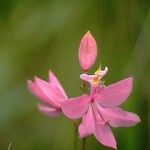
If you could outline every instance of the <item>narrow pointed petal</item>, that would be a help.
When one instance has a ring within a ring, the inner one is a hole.
[[[51,86],[50,85],[50,84],[36,77],[35,79],[35,83],[41,91],[45,94],[48,99],[46,102],[50,104],[52,106],[58,108],[60,108],[61,105],[59,101],[61,99],[63,99],[62,95],[59,94],[56,89]]]
[[[114,108],[109,108],[103,109],[103,115],[105,118],[106,119],[107,119],[110,125],[114,127],[128,127],[133,126],[140,122],[140,118],[135,114],[130,112],[125,111],[122,109],[118,107]]]
[[[83,138],[87,136],[92,134],[93,133],[95,129],[94,116],[93,111],[91,105],[89,105],[89,108],[87,113],[83,116],[82,121],[82,122],[79,127],[79,132],[80,138]]]
[[[53,86],[57,88],[64,97],[66,100],[67,98],[67,96],[62,86],[52,71],[49,71],[49,83]]]
[[[97,123],[96,126],[96,128],[94,134],[96,138],[100,143],[104,145],[112,148],[117,149],[116,145],[116,141],[114,136],[109,126],[108,125],[106,126],[107,125],[102,125]]]
[[[132,90],[133,78],[129,77],[131,78],[127,78],[116,83],[110,85],[104,88],[104,91],[103,89],[98,97],[97,95],[96,102],[97,100],[99,104],[103,107],[115,107],[120,105],[127,99],[130,94]]]
[[[40,105],[39,103],[38,108],[42,113],[47,115],[51,117],[56,117],[60,115],[61,114],[61,110],[54,108],[49,107],[41,104]]]
[[[65,115],[71,119],[75,119],[79,118],[85,114],[87,112],[89,103],[91,99],[90,97],[91,96],[85,95],[82,96],[70,99],[66,101],[62,102],[62,110]]]
[[[88,31],[81,40],[81,41],[79,49],[79,61],[82,69],[86,71],[90,69],[94,63],[96,59],[97,55],[97,47],[95,39],[93,37],[89,31]]]
[[[38,87],[35,83],[30,80],[28,80],[27,83],[28,88],[32,94],[36,96],[37,97],[42,100],[47,101],[47,97],[45,95]]]

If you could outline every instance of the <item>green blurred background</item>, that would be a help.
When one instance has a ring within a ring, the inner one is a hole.
[[[137,113],[141,118],[142,122],[134,127],[113,129],[118,143],[118,149],[125,150],[149,150],[149,145],[150,109],[149,105],[150,97],[150,0],[63,0],[0,0],[0,150],[7,150],[10,142],[12,142],[12,150],[73,150],[73,126],[71,122],[64,117],[54,118],[49,118],[38,111],[36,106],[38,102],[36,98],[30,94],[26,86],[26,80],[31,79],[36,75],[46,80],[48,75],[48,70],[52,69],[55,73],[63,85],[69,97],[77,96],[81,94],[80,86],[81,82],[79,76],[81,72],[78,60],[78,50],[80,39],[88,30],[93,34],[97,41],[98,47],[98,59],[91,72],[95,71],[100,61],[103,67],[108,66],[110,71],[105,79],[107,84],[120,80],[131,75],[134,75],[134,88],[132,94],[127,102],[122,106],[127,110]],[[86,150],[92,150],[108,149],[99,144],[92,135],[87,140]]]

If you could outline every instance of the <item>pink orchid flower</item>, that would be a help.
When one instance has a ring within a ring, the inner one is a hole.
[[[62,110],[64,114],[68,117],[72,119],[77,119],[81,117],[82,117],[82,122],[79,127],[79,132],[80,138],[83,138],[89,135],[94,134],[94,135],[99,142],[104,145],[112,148],[117,149],[116,142],[115,138],[111,130],[110,126],[115,127],[126,127],[133,126],[140,122],[140,118],[135,114],[130,112],[125,111],[119,107],[128,97],[130,94],[132,90],[133,78],[130,77],[105,87],[106,86],[98,86],[100,78],[96,80],[96,84],[94,79],[95,76],[89,76],[84,74],[80,77],[85,79],[84,80],[90,81],[91,85],[95,85],[91,87],[91,91],[90,95],[84,95],[79,97],[73,98],[72,99],[68,101],[64,101],[62,104]],[[107,70],[106,68],[105,71],[101,73],[106,75]]]
[[[42,104],[39,104],[38,107],[41,112],[49,116],[54,117],[58,116],[62,112],[61,109],[61,103],[66,100],[68,99],[68,98],[63,88],[52,71],[50,71],[49,74],[49,82],[47,82],[37,77],[35,77],[35,81],[28,80],[27,83],[28,87],[31,92],[32,93],[41,100]]]
[[[97,55],[97,47],[96,42],[94,38],[89,31],[88,31],[81,40],[79,50],[79,60],[81,67],[84,71],[88,71],[93,65],[96,59]]]

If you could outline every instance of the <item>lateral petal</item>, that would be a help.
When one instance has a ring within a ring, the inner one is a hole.
[[[79,126],[79,132],[80,138],[83,138],[87,136],[92,134],[93,133],[95,129],[94,116],[93,111],[91,105],[89,105],[89,108],[86,114],[84,116],[83,114],[82,122]]]
[[[128,127],[133,126],[140,122],[140,118],[135,114],[131,112],[124,111],[124,110],[118,107],[114,108],[109,108],[103,109],[103,112],[102,110],[103,115],[105,118],[106,119],[107,119],[110,125],[114,127]]]
[[[79,118],[85,114],[87,112],[89,103],[91,99],[90,96],[86,95],[83,95],[83,96],[72,98],[66,101],[62,102],[62,110],[65,115],[71,119],[75,119]]]
[[[97,100],[99,104],[103,107],[115,107],[120,105],[127,99],[130,94],[132,90],[133,78],[129,77],[130,78],[127,78],[116,83],[110,85],[104,88],[99,95],[99,96],[96,97],[96,102]]]

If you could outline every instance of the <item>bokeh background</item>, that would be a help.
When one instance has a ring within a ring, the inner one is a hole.
[[[30,94],[26,86],[26,79],[32,79],[35,74],[47,81],[49,69],[53,70],[63,85],[69,97],[77,96],[81,94],[80,81],[79,76],[81,72],[78,60],[78,48],[81,37],[89,30],[95,36],[98,46],[98,59],[91,72],[97,69],[98,65],[101,61],[102,67],[109,66],[109,72],[105,78],[106,84],[115,82],[131,75],[134,76],[134,88],[132,94],[127,102],[122,106],[127,110],[137,113],[141,118],[142,122],[134,127],[113,129],[118,143],[118,149],[125,150],[149,150],[149,143],[150,111],[150,21],[150,0],[57,0],[0,0],[0,150],[7,150],[10,143],[12,142],[12,150],[73,150],[73,125],[69,120],[62,116],[58,118],[50,118],[40,113],[37,109],[38,100]],[[99,144],[92,135],[87,140],[86,150],[94,150],[107,149]]]

